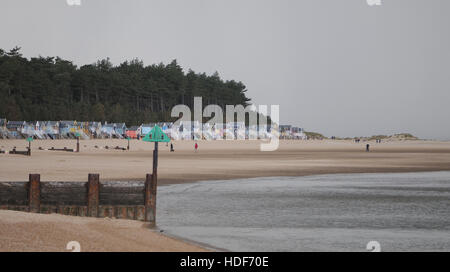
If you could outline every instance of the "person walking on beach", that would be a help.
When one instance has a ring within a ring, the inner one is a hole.
[[[197,152],[198,148],[198,143],[196,141],[194,148],[195,146],[195,152]]]
[[[370,146],[368,143],[366,146],[366,152],[369,152],[370,150]]]

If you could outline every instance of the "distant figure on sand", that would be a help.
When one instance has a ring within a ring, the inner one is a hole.
[[[198,148],[198,143],[196,141],[195,146],[195,152],[197,152]]]
[[[174,152],[173,143],[171,143],[170,146],[170,152]]]
[[[370,149],[370,145],[368,143],[366,146],[366,152],[367,152],[371,151],[368,149]]]

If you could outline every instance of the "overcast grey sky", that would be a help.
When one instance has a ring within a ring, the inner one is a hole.
[[[409,132],[425,138],[450,139],[450,0],[382,0],[382,5],[370,7],[365,0],[82,0],[81,7],[68,6],[65,0],[0,0],[0,48],[8,50],[16,45],[21,46],[24,56],[57,56],[74,61],[78,65],[92,63],[99,59],[109,57],[114,64],[137,57],[143,60],[146,65],[159,62],[167,63],[176,58],[183,68],[210,74],[217,70],[224,79],[241,80],[248,88],[248,95],[255,104],[280,104],[280,123],[300,126],[310,131],[318,131],[330,136],[355,136]]]

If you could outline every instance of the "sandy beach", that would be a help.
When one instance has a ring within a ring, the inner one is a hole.
[[[150,252],[183,251],[204,251],[205,249],[188,243],[165,236],[155,231],[148,229],[143,222],[128,220],[117,220],[98,218],[90,218],[74,217],[55,214],[50,215],[26,213],[21,212],[0,210],[0,252],[9,251],[38,251],[67,252],[66,247],[67,243],[71,241],[76,241],[80,243],[81,247],[81,251],[99,251],[118,252],[135,251]]]
[[[199,152],[194,153],[194,142],[188,141],[174,142],[175,152],[169,152],[169,147],[160,143],[159,176],[159,185],[207,180],[244,178],[268,176],[300,176],[316,174],[344,173],[397,172],[450,170],[450,142],[420,141],[401,141],[381,143],[370,142],[372,152],[365,152],[365,143],[354,143],[350,141],[292,141],[281,141],[278,151],[262,153],[259,149],[260,141],[199,141]],[[131,151],[105,150],[105,147],[127,147],[127,140],[92,140],[80,141],[81,153],[38,150],[39,146],[44,149],[55,148],[75,148],[76,140],[37,140],[32,143],[32,157],[0,154],[0,181],[27,181],[30,173],[41,174],[41,181],[87,181],[88,173],[100,173],[100,180],[144,180],[146,173],[151,173],[153,144],[135,140],[131,141]],[[0,149],[12,150],[15,145],[20,150],[26,150],[27,143],[23,140],[0,140]]]
[[[380,143],[370,142],[372,152],[365,152],[365,143],[354,143],[350,141],[281,141],[279,150],[272,152],[259,152],[259,141],[199,141],[199,152],[194,152],[194,142],[186,141],[174,143],[175,152],[171,153],[165,144],[160,144],[159,185],[207,180],[218,180],[270,176],[298,176],[334,173],[406,172],[450,170],[450,142],[420,141],[403,141]],[[145,227],[142,222],[136,221],[73,217],[58,215],[31,214],[9,211],[0,211],[0,251],[65,251],[66,242],[74,240],[79,241],[84,251],[190,251],[205,250],[200,247],[162,235]],[[40,173],[42,181],[87,181],[87,173],[100,173],[100,180],[133,180],[144,179],[146,173],[151,173],[153,144],[132,140],[130,151],[106,150],[105,146],[113,147],[117,146],[126,147],[127,140],[91,140],[81,141],[81,153],[74,153],[58,151],[38,150],[52,148],[75,148],[75,140],[37,140],[32,143],[32,156],[0,154],[0,181],[28,181],[28,173]],[[27,143],[23,140],[0,140],[0,149],[9,151],[15,146],[20,150],[25,150]]]

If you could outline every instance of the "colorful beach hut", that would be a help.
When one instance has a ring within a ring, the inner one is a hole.
[[[57,121],[48,121],[44,123],[44,127],[43,130],[47,137],[47,138],[52,139],[56,139],[60,138],[59,129],[59,122]]]
[[[8,121],[6,125],[6,127],[8,131],[9,138],[14,138],[19,139],[24,138],[23,134],[23,130],[26,125],[26,122],[24,121]]]
[[[137,139],[138,135],[138,133],[139,127],[137,126],[133,126],[129,128],[127,128],[126,132],[126,136],[132,139]]]
[[[97,122],[93,121],[95,122],[89,122],[87,123],[87,127],[89,135],[91,135],[92,138],[101,138],[102,134],[101,135],[102,130],[102,126],[101,122]]]

